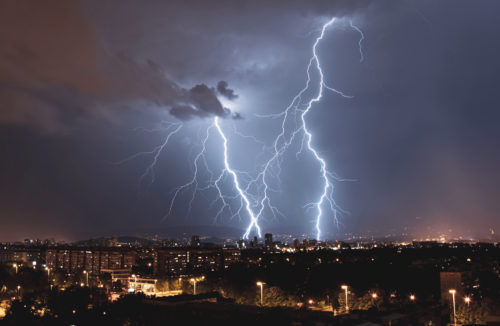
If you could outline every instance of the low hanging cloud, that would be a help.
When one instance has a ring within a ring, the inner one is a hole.
[[[223,107],[217,97],[214,89],[204,84],[199,84],[190,89],[186,94],[185,102],[180,102],[175,104],[170,111],[172,115],[181,120],[188,120],[196,117],[203,118],[213,116],[225,117],[230,114],[230,110]]]
[[[217,85],[217,89],[220,94],[230,100],[234,100],[239,97],[235,94],[233,89],[229,89],[228,87],[228,83],[225,81],[219,81],[219,82]]]

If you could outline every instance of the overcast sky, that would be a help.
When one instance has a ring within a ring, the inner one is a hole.
[[[0,5],[0,201],[0,240],[13,240],[30,237],[70,239],[119,233],[123,230],[184,225],[225,225],[245,229],[249,216],[231,218],[228,211],[215,220],[219,206],[209,204],[216,198],[212,190],[198,194],[188,215],[189,192],[181,193],[171,215],[166,216],[174,188],[191,180],[194,160],[205,129],[217,115],[228,138],[228,151],[233,168],[255,175],[270,153],[264,150],[280,132],[281,120],[256,117],[283,111],[306,82],[306,66],[312,54],[312,46],[324,23],[336,17],[317,50],[328,84],[354,97],[348,99],[328,91],[307,117],[312,142],[327,162],[328,168],[340,177],[356,181],[335,182],[334,196],[338,205],[347,212],[336,221],[326,213],[321,226],[330,239],[349,233],[373,232],[381,234],[411,226],[416,234],[451,232],[470,237],[482,237],[499,227],[500,142],[500,84],[499,3],[492,1],[279,1],[183,1],[157,0],[135,1],[18,1],[3,1]],[[313,234],[315,213],[302,208],[321,193],[319,167],[310,154],[294,155],[300,147],[300,140],[283,157],[280,192],[272,194],[272,201],[285,215],[275,219],[268,213],[260,223],[265,230]],[[133,154],[151,150],[163,142],[168,133],[161,122],[184,124],[158,158],[152,183],[150,174],[140,179],[154,157],[148,154],[116,165]],[[207,143],[206,162],[214,170],[220,169],[223,156],[220,140],[214,134]],[[360,61],[359,32],[349,26],[351,21],[365,33],[361,46],[365,59]],[[228,196],[235,193],[230,181],[223,186]],[[265,144],[238,135],[236,130]]]

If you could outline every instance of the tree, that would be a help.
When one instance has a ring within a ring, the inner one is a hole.
[[[287,294],[282,290],[279,287],[273,286],[266,288],[264,286],[263,297],[263,306],[274,307],[281,306],[292,307],[296,306],[298,300],[294,297]],[[256,295],[255,300],[255,304],[260,305],[260,288],[259,288]]]
[[[464,324],[485,324],[485,318],[491,310],[490,305],[488,301],[482,302],[473,302],[468,305],[464,303],[457,304],[456,309],[457,323]],[[453,321],[453,308],[450,304],[450,320]]]

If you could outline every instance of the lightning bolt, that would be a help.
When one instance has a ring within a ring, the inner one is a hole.
[[[151,162],[146,168],[139,180],[139,184],[141,184],[144,178],[150,175],[150,183],[154,183],[155,179],[155,168],[161,154],[166,149],[171,137],[179,132],[184,125],[181,123],[172,123],[163,121],[160,125],[168,125],[165,127],[161,127],[152,129],[136,128],[136,130],[152,133],[153,132],[164,131],[168,132],[162,143],[150,151],[145,151],[136,153],[123,160],[113,163],[116,164],[122,164],[132,160],[141,156],[146,156],[150,155],[153,157]]]
[[[218,117],[215,117],[214,124],[220,136],[223,140],[223,145],[224,161],[225,171],[231,175],[234,185],[239,195],[244,203],[245,208],[247,212],[251,219],[249,227],[251,230],[254,226],[257,231],[259,237],[261,237],[261,230],[258,224],[258,220],[253,211],[251,207],[251,203],[245,191],[241,188],[237,173],[231,168],[228,159],[227,139],[225,135],[220,127]],[[246,232],[244,237],[248,238]]]
[[[164,219],[172,214],[176,200],[179,194],[188,189],[193,188],[190,199],[188,205],[188,215],[190,215],[192,209],[192,205],[195,199],[198,190],[205,190],[210,187],[206,187],[201,189],[199,187],[198,174],[199,176],[199,163],[201,159],[210,175],[211,176],[210,181],[213,177],[213,174],[209,168],[204,155],[206,151],[206,144],[208,140],[210,134],[210,130],[214,125],[209,125],[206,129],[205,136],[202,141],[200,151],[197,153],[193,162],[194,169],[192,177],[190,181],[178,187],[174,190],[173,195],[170,201],[169,209],[168,214],[164,216]]]
[[[285,215],[271,202],[271,193],[280,192],[279,184],[284,153],[300,139],[300,147],[296,153],[297,157],[305,151],[310,153],[319,166],[319,172],[322,186],[318,199],[303,206],[307,211],[312,208],[316,212],[314,216],[316,239],[321,239],[321,224],[325,206],[333,215],[336,222],[338,212],[343,212],[334,201],[332,180],[342,180],[328,170],[326,161],[313,145],[313,136],[308,126],[306,118],[315,103],[320,102],[325,89],[346,98],[353,98],[326,84],[317,50],[329,27],[336,21],[334,17],[322,26],[321,32],[313,44],[311,57],[306,68],[307,79],[305,85],[293,98],[290,104],[280,113],[256,117],[260,118],[281,119],[281,130],[269,147],[253,136],[245,135],[237,131],[233,123],[233,133],[241,138],[250,139],[261,145],[264,153],[270,154],[269,159],[258,167],[255,178],[250,173],[236,170],[230,166],[228,148],[228,138],[220,126],[219,117],[215,117],[206,128],[198,150],[192,162],[193,169],[191,178],[184,184],[174,189],[171,196],[168,212],[165,217],[172,215],[179,196],[186,191],[191,191],[188,203],[188,216],[191,211],[198,192],[211,190],[216,192],[210,207],[219,203],[219,208],[215,216],[215,221],[226,211],[230,211],[231,217],[248,215],[250,221],[243,236],[247,240],[254,229],[261,238],[261,229],[259,222],[268,211],[275,218]],[[151,175],[151,184],[155,181],[155,169],[161,153],[166,149],[170,139],[182,129],[183,124],[166,122],[159,128],[142,130],[146,132],[154,132],[164,130],[168,132],[163,142],[152,150],[135,154],[117,163],[123,163],[143,155],[152,155],[152,160],[141,176],[141,182],[146,176]],[[207,144],[214,128],[222,141],[223,149],[223,166],[217,176],[210,168],[206,158]],[[226,195],[223,189],[226,177],[230,178],[234,191],[233,195]],[[349,25],[360,33],[361,37],[358,43],[362,62],[364,58],[361,45],[364,35],[351,21]],[[313,81],[312,74],[313,70],[319,78]],[[209,175],[208,181],[200,181],[202,177]],[[239,206],[234,208],[233,201],[239,202]],[[305,100],[306,96],[312,98]]]
[[[306,108],[301,115],[302,127],[307,140],[307,148],[313,155],[320,164],[320,170],[323,181],[323,190],[318,201],[308,204],[315,207],[317,211],[315,229],[316,227],[316,239],[321,239],[321,233],[320,224],[323,213],[322,208],[323,203],[326,201],[330,204],[330,208],[333,212],[336,219],[337,213],[335,202],[333,200],[332,195],[333,187],[328,176],[329,172],[327,171],[326,162],[318,153],[311,143],[312,139],[312,135],[308,129],[305,118],[311,109],[313,104],[320,101],[322,97],[324,87],[341,95],[346,97],[343,93],[325,85],[324,76],[317,53],[317,48],[319,43],[323,38],[327,28],[336,20],[333,18],[323,26],[320,36],[316,40],[313,46],[313,59],[320,77],[319,84],[319,90],[317,96],[309,101]],[[308,71],[308,80],[310,80],[309,69]]]
[[[302,153],[305,147],[319,165],[319,170],[322,182],[321,192],[317,200],[306,204],[304,208],[316,210],[315,221],[315,231],[317,239],[321,239],[321,222],[324,214],[323,207],[326,203],[336,221],[338,212],[343,212],[336,204],[333,197],[333,187],[331,179],[340,180],[336,175],[328,171],[326,162],[312,143],[312,134],[308,128],[306,117],[315,103],[321,101],[325,89],[333,92],[345,98],[353,98],[341,91],[327,85],[317,52],[318,47],[328,28],[337,20],[332,18],[322,26],[321,33],[315,40],[312,47],[312,56],[309,61],[306,70],[307,79],[304,87],[294,97],[286,109],[280,113],[257,117],[261,118],[282,119],[280,132],[273,142],[273,153],[269,159],[263,166],[262,170],[254,181],[263,183],[263,194],[256,217],[256,222],[249,226],[245,235],[248,236],[252,226],[257,225],[267,208],[275,217],[278,210],[271,204],[270,193],[272,189],[269,183],[274,180],[280,184],[281,164],[285,153],[300,135],[302,135],[300,147],[296,154],[297,156]],[[311,91],[312,83],[311,72],[314,68],[319,76],[316,95],[308,101],[304,101],[305,94]],[[362,34],[358,27],[352,26]],[[361,39],[359,43],[361,56]]]
[[[182,193],[190,191],[188,206],[187,216],[189,216],[192,210],[192,206],[196,198],[197,193],[209,190],[215,190],[215,198],[210,206],[221,203],[220,207],[215,215],[215,220],[228,209],[231,214],[231,218],[242,215],[244,208],[248,213],[253,221],[254,215],[251,209],[250,197],[240,185],[238,174],[243,175],[248,175],[247,173],[233,169],[229,165],[228,158],[227,139],[219,125],[218,119],[214,119],[204,130],[204,135],[201,141],[200,147],[193,160],[193,170],[191,178],[188,182],[176,188],[172,191],[168,211],[163,218],[164,219],[172,215],[177,201]],[[139,178],[139,186],[149,174],[151,178],[150,183],[155,183],[155,169],[162,153],[167,150],[172,137],[178,133],[184,125],[181,123],[174,123],[162,121],[159,127],[149,129],[143,128],[135,128],[134,131],[138,131],[150,133],[161,132],[167,133],[162,142],[151,150],[136,153],[114,164],[122,164],[142,156],[152,156],[151,161]],[[213,128],[217,128],[218,134],[222,136],[224,147],[224,167],[216,178],[215,173],[211,170],[206,159],[207,145],[211,132]],[[230,175],[235,185],[237,191],[237,195],[226,195],[223,190],[224,180],[226,175]],[[240,200],[240,205],[234,212],[230,202],[239,198]],[[234,130],[235,134],[248,138],[263,144],[254,137],[244,135]],[[208,175],[208,181],[201,182],[202,177]]]
[[[172,215],[175,203],[181,193],[191,188],[191,197],[188,203],[188,215],[190,214],[197,192],[213,189],[217,195],[210,206],[214,206],[219,201],[221,205],[215,216],[215,221],[225,210],[229,210],[231,214],[231,218],[235,216],[241,216],[244,209],[250,218],[251,223],[257,230],[258,236],[261,237],[261,231],[254,213],[252,209],[252,201],[254,201],[248,193],[248,187],[244,188],[241,186],[240,175],[248,175],[247,173],[231,168],[229,161],[228,146],[228,140],[220,125],[218,116],[213,121],[205,130],[205,135],[201,143],[200,149],[195,156],[193,162],[194,171],[190,180],[186,183],[174,189],[170,203],[169,210],[166,216]],[[216,179],[213,172],[211,171],[205,157],[207,143],[210,137],[211,130],[215,128],[219,136],[221,137],[223,146],[223,168]],[[225,176],[230,176],[235,190],[237,195],[229,196],[225,195],[222,188],[224,182]],[[206,186],[200,186],[200,171],[202,167],[207,171],[210,177]],[[241,202],[238,209],[234,212],[230,202],[237,199]],[[244,135],[236,131],[234,132],[242,137],[251,139],[257,141],[254,137]],[[199,165],[203,162],[203,166]]]
[[[360,62],[364,61],[364,56],[362,48],[362,42],[364,39],[365,38],[363,33],[362,30],[355,25],[353,23],[351,19],[350,22],[350,26],[360,34],[360,38],[358,42],[358,46],[360,54]]]

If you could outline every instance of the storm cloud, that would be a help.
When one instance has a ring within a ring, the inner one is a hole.
[[[234,100],[239,97],[236,95],[233,89],[229,89],[228,87],[228,83],[225,81],[219,81],[217,85],[217,91],[222,95],[225,97],[230,100]]]
[[[3,2],[0,6],[0,86],[0,123],[9,124],[28,124],[49,132],[68,131],[80,122],[89,119],[97,119],[119,120],[123,109],[133,107],[137,110],[146,103],[153,103],[158,107],[166,107],[177,118],[184,120],[195,117],[206,117],[212,115],[223,117],[230,115],[229,109],[223,108],[214,89],[202,84],[186,89],[167,77],[167,73],[161,65],[148,59],[140,61],[122,53],[113,53],[106,50],[95,34],[82,7],[75,1],[50,0],[44,3],[22,0],[14,2]]]
[[[230,110],[223,107],[219,100],[218,100],[214,89],[202,84],[200,84],[195,86],[186,92],[185,101],[174,105],[170,112],[174,116],[182,120],[186,120],[194,117],[198,117],[202,118],[210,116],[215,116],[224,117],[230,114]]]
[[[498,37],[500,22],[496,17],[500,4],[485,0],[404,1],[298,0],[286,1],[230,0],[201,1],[111,0],[0,1],[0,146],[2,153],[0,172],[0,211],[5,221],[0,236],[18,239],[26,236],[69,235],[76,228],[85,235],[123,225],[133,229],[143,225],[159,227],[171,190],[191,179],[193,152],[200,146],[200,130],[209,123],[207,118],[215,116],[227,118],[220,124],[228,134],[229,161],[240,171],[254,173],[281,130],[280,120],[254,117],[275,115],[282,111],[304,86],[311,47],[323,23],[333,17],[338,18],[317,49],[324,69],[325,83],[355,97],[349,100],[327,91],[306,117],[313,143],[330,167],[339,176],[359,181],[336,184],[334,195],[340,206],[351,213],[335,225],[330,217],[323,218],[323,227],[338,239],[346,233],[398,234],[411,228],[445,230],[461,225],[463,234],[475,235],[500,226],[498,193],[500,157],[499,78],[500,74]],[[281,192],[271,194],[287,219],[262,221],[264,229],[282,231],[285,225],[303,234],[312,227],[312,215],[301,208],[304,203],[314,201],[318,190],[318,167],[304,151],[296,157],[301,137],[283,160]],[[151,161],[147,155],[120,165],[109,165],[135,153],[149,151],[163,142],[165,134],[158,126],[159,121],[166,125],[177,119],[186,123],[160,156],[155,182],[137,197],[137,180]],[[185,224],[202,225],[213,222],[212,196],[197,196],[191,216],[187,216],[181,201],[172,219],[162,225]],[[207,162],[216,168],[222,158],[220,139],[212,137],[207,147]],[[348,25],[350,20],[364,32],[363,51],[365,58],[360,62],[358,43],[360,35]],[[242,221],[226,219],[223,223],[242,228]],[[130,131],[141,127],[148,132]],[[28,233],[26,225],[35,226]]]

